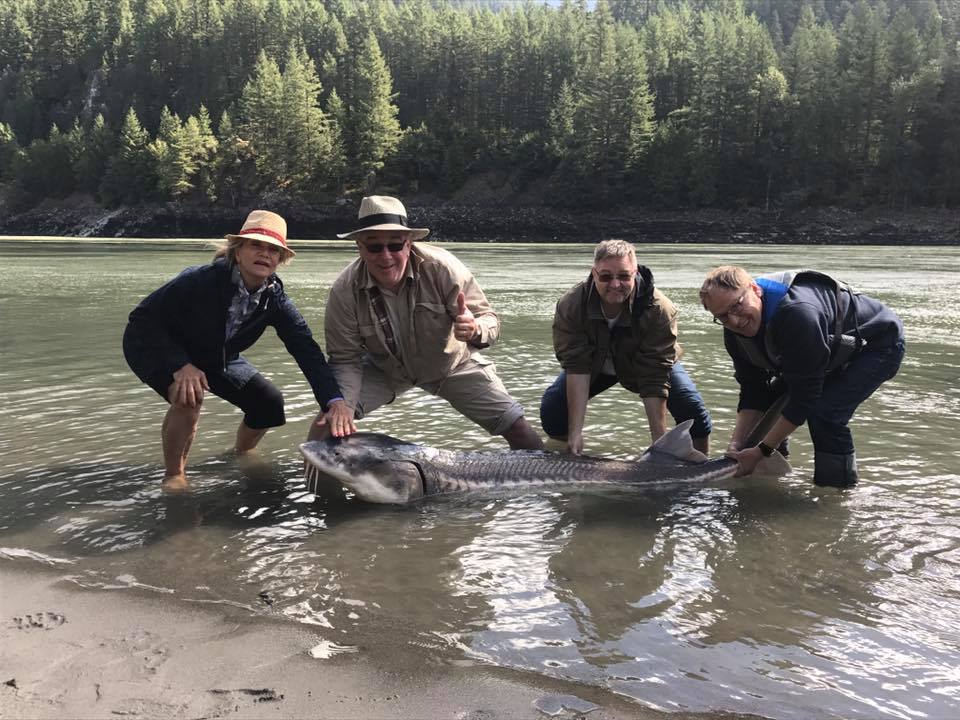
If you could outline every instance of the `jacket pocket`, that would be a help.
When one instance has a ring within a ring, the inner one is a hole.
[[[428,342],[432,339],[443,340],[450,334],[453,320],[447,313],[446,305],[436,303],[418,302],[414,309],[414,325],[413,329],[419,343]]]

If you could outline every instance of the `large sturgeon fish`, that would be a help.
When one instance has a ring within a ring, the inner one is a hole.
[[[621,461],[540,451],[502,451],[458,452],[405,442],[383,434],[359,433],[344,438],[305,442],[299,448],[305,460],[305,479],[309,491],[319,495],[329,494],[332,489],[346,488],[362,500],[373,503],[404,504],[429,497],[453,493],[519,489],[530,486],[581,487],[702,483],[733,477],[738,463],[726,457],[710,459],[693,448],[689,430],[692,421],[685,421],[662,436],[636,461]],[[790,471],[790,465],[776,452],[759,471],[765,474],[781,475]]]

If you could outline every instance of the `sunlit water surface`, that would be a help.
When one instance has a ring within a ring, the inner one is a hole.
[[[261,448],[274,486],[258,486],[227,456],[239,413],[217,398],[208,399],[191,459],[194,492],[182,498],[160,493],[159,427],[164,404],[128,371],[119,348],[126,315],[139,299],[186,266],[208,260],[202,243],[71,244],[3,241],[0,266],[0,561],[10,566],[50,565],[83,586],[154,592],[174,603],[213,603],[231,613],[313,624],[329,645],[408,664],[487,663],[600,687],[655,708],[749,712],[774,718],[829,717],[949,718],[960,714],[960,382],[960,251],[955,248],[640,246],[640,257],[680,309],[685,361],[715,415],[715,449],[723,446],[732,427],[736,390],[717,329],[698,305],[695,291],[709,267],[735,261],[755,272],[805,266],[830,271],[892,305],[905,320],[909,352],[900,374],[862,406],[854,421],[862,483],[850,493],[812,487],[812,451],[804,428],[793,443],[794,474],[781,480],[735,480],[706,487],[673,487],[644,492],[557,493],[540,489],[524,494],[450,498],[399,508],[317,499],[305,491],[296,447],[316,409],[310,389],[271,332],[247,356],[286,391],[289,424],[268,434]],[[590,246],[463,245],[454,250],[474,271],[503,320],[502,341],[488,353],[537,428],[539,396],[558,371],[549,330],[555,301],[590,267]],[[450,449],[503,447],[437,400],[415,390],[362,423],[362,428]],[[592,454],[635,459],[650,438],[639,400],[616,389],[590,403],[586,450]],[[282,274],[289,292],[321,339],[325,297],[336,273],[353,257],[347,245],[305,248]]]

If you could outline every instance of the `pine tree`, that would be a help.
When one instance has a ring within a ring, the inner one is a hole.
[[[583,172],[595,172],[603,179],[613,178],[623,166],[622,148],[616,147],[614,136],[621,126],[621,120],[612,110],[618,91],[617,64],[614,22],[607,0],[597,0],[589,32],[587,62],[577,86],[584,88],[577,118],[577,132],[582,138],[582,152],[579,161]]]
[[[351,92],[346,104],[345,123],[343,129],[347,154],[353,161],[356,171],[354,179],[367,181],[371,173],[377,173],[383,166],[384,162],[396,148],[400,138],[400,126],[397,120],[397,107],[393,104],[392,83],[390,72],[385,63],[375,36],[369,32],[361,46],[356,49],[348,69]]]
[[[561,161],[568,159],[576,150],[577,133],[576,128],[576,118],[579,105],[578,95],[571,84],[565,81],[561,86],[556,98],[549,112],[548,125],[548,133],[546,146],[549,154],[555,159]]]
[[[784,55],[783,68],[791,94],[789,103],[787,132],[790,157],[787,161],[788,172],[805,192],[812,192],[826,198],[832,191],[832,170],[835,158],[841,154],[837,62],[837,42],[831,27],[817,24],[813,11],[809,7],[804,10]]]
[[[342,189],[346,181],[345,177],[347,165],[346,153],[342,129],[346,120],[346,109],[336,90],[332,89],[327,99],[326,110],[330,141],[330,153],[326,168],[326,172],[331,189],[338,191]]]
[[[841,70],[841,93],[846,99],[846,137],[848,158],[861,182],[854,190],[862,197],[869,179],[870,173],[876,162],[875,154],[880,130],[880,118],[884,115],[889,97],[889,61],[887,37],[879,9],[859,0],[845,18],[840,32],[839,63]]]
[[[217,148],[214,158],[212,180],[215,195],[232,207],[237,207],[249,196],[260,189],[260,179],[257,173],[253,150],[250,142],[240,137],[227,111],[223,111],[217,130]]]
[[[7,123],[0,122],[0,182],[3,182],[12,176],[12,167],[14,158],[20,151],[19,147],[11,127]]]
[[[185,123],[185,131],[192,144],[192,151],[196,169],[196,176],[194,183],[197,188],[211,203],[217,199],[216,178],[216,161],[219,143],[216,136],[212,130],[209,114],[205,106],[201,104],[196,116],[191,115]]]
[[[112,133],[107,126],[103,115],[98,113],[85,134],[85,143],[79,156],[76,160],[75,169],[78,190],[92,194],[96,194],[105,175],[108,161],[113,152],[114,139]]]
[[[47,138],[34,140],[27,148],[25,152],[16,156],[13,163],[14,180],[19,191],[27,198],[34,201],[49,197],[64,197],[74,190],[74,178],[71,160],[70,142],[67,136],[61,132],[57,126],[53,125]]]
[[[151,154],[149,150],[150,136],[142,127],[135,111],[131,107],[127,113],[119,134],[114,155],[110,158],[107,171],[101,187],[101,195],[108,204],[133,204],[147,197],[156,187],[156,178],[153,172]]]
[[[785,147],[785,109],[788,97],[788,88],[786,79],[781,71],[775,67],[769,67],[765,73],[757,76],[751,92],[755,100],[755,114],[754,131],[755,145],[754,156],[764,172],[765,184],[763,195],[765,209],[769,210],[774,179],[783,165],[783,155]]]
[[[243,90],[239,103],[242,121],[239,135],[249,142],[263,186],[275,182],[283,183],[286,173],[285,158],[289,148],[285,145],[287,116],[283,101],[283,81],[278,64],[261,51],[253,70],[252,76]]]
[[[157,188],[163,197],[174,198],[181,196],[191,189],[189,178],[192,169],[189,156],[185,151],[182,135],[182,126],[179,117],[164,106],[161,113],[157,136],[148,146],[153,165],[153,170],[157,180]]]
[[[80,0],[35,0],[34,11],[30,17],[33,48],[32,64],[35,77],[32,82],[32,94],[38,112],[37,121],[67,126],[78,113],[82,100],[79,90],[85,86],[82,81],[83,27],[83,11]],[[39,128],[35,128],[31,134],[35,134]]]
[[[642,31],[642,37],[647,69],[649,73],[651,89],[655,99],[654,107],[656,119],[662,120],[675,111],[689,105],[695,85],[695,78],[693,62],[695,17],[688,3],[684,2],[675,8],[664,7],[645,24]]]
[[[33,47],[35,39],[27,19],[26,5],[18,0],[0,0],[0,37],[4,38],[0,46],[0,71],[18,71],[23,67],[31,63],[33,58]]]
[[[919,68],[922,61],[921,45],[920,38],[913,15],[906,7],[901,6],[896,13],[888,29],[889,63],[889,72],[892,79],[910,79]]]
[[[319,185],[326,184],[331,175],[338,175],[338,168],[329,166],[330,161],[335,159],[328,121],[320,106],[321,86],[312,61],[301,47],[290,46],[282,78],[283,84],[282,100],[287,113],[285,142],[288,149],[296,149],[288,157],[285,182],[293,192],[302,195],[314,193]]]

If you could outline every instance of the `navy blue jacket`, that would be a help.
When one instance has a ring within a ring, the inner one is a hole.
[[[772,375],[779,375],[786,384],[789,399],[782,412],[783,416],[795,425],[802,425],[821,396],[831,357],[831,343],[838,311],[844,314],[841,325],[844,333],[852,335],[857,332],[867,344],[862,352],[889,347],[904,337],[901,319],[880,301],[863,294],[857,295],[853,310],[842,292],[843,307],[838,308],[835,288],[830,283],[807,277],[796,279],[772,313],[766,305],[767,293],[763,295],[765,320],[754,338],[741,338],[728,329],[723,330],[725,346],[733,361],[736,378],[740,386],[739,409],[765,410],[768,402],[768,384]],[[771,339],[780,357],[778,370],[774,373],[753,364],[739,343],[754,342],[761,353],[765,351],[763,342],[770,323]]]
[[[232,267],[222,257],[209,264],[188,268],[149,295],[130,313],[123,339],[124,353],[130,366],[142,380],[155,385],[157,380],[172,382],[172,374],[189,362],[205,372],[227,372],[229,364],[258,340],[268,326],[272,326],[308,381],[319,404],[326,411],[328,401],[341,396],[339,387],[321,350],[302,316],[284,292],[282,283],[276,274],[272,275],[256,309],[244,322],[229,341],[225,340],[227,313],[236,289],[232,279]]]

